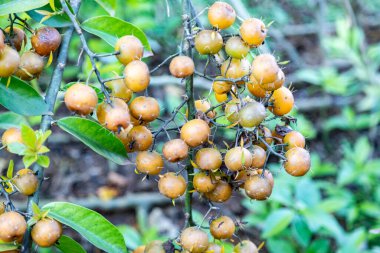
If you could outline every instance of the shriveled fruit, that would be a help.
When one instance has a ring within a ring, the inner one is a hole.
[[[252,63],[252,73],[259,84],[271,83],[276,81],[277,77],[277,75],[280,69],[274,56],[270,54],[263,54],[256,56]]]
[[[291,131],[284,136],[283,141],[284,144],[287,144],[287,146],[285,146],[285,149],[288,150],[294,147],[298,147],[303,148],[305,147],[305,138],[300,132],[296,131]]]
[[[232,189],[231,185],[226,182],[222,180],[221,180],[217,182],[216,185],[215,189],[207,193],[205,193],[206,198],[213,202],[217,202],[221,203],[227,201],[232,195]]]
[[[244,184],[244,188],[246,193],[251,199],[260,200],[266,200],[271,195],[273,186],[271,184],[267,178],[263,177],[260,175],[253,175],[246,180]]]
[[[224,161],[227,168],[232,171],[238,171],[250,167],[252,163],[252,155],[249,151],[248,149],[241,147],[235,147],[229,150],[228,150],[226,154],[225,153]]]
[[[209,136],[211,132],[209,125],[204,121],[200,119],[193,119],[184,124],[181,129],[181,139],[185,141],[187,145],[191,147],[195,147],[207,142]]]
[[[80,83],[76,83],[68,88],[65,94],[64,99],[66,107],[70,110],[81,115],[87,115],[93,112],[98,102],[98,98],[97,94],[93,88],[87,85]]]
[[[294,98],[292,93],[289,89],[285,87],[281,87],[273,92],[273,94],[269,101],[272,105],[267,108],[274,114],[278,116],[282,116],[288,113],[292,110],[294,103]]]
[[[22,239],[25,233],[27,228],[27,224],[24,217],[20,214],[14,211],[9,211],[11,212],[6,212],[0,215],[0,240],[4,242],[7,242],[18,241]]]
[[[258,132],[260,137],[262,137],[265,142],[269,145],[271,145],[273,143],[272,132],[266,127],[260,128]],[[261,147],[265,150],[267,149],[267,146],[260,140],[258,140],[254,143],[257,145]]]
[[[8,77],[10,76],[17,71],[18,68],[20,63],[20,57],[17,51],[12,48],[11,47],[6,45],[0,54],[0,77]]]
[[[193,182],[194,188],[200,193],[206,193],[211,191],[215,189],[216,185],[216,180],[215,180],[210,176],[212,175],[208,175],[204,172],[200,172],[194,175]]]
[[[230,121],[232,123],[239,121],[239,109],[238,104],[239,106],[239,101],[235,100],[231,100],[233,101],[228,102],[225,107],[225,115],[229,122]]]
[[[38,29],[36,33],[31,37],[31,42],[32,46],[36,52],[38,54],[42,56],[46,56],[50,55],[51,52],[55,52],[58,48],[60,46],[61,42],[62,39],[60,34],[55,28],[51,27],[43,27]]]
[[[145,250],[144,249],[143,253],[164,253],[166,252],[161,241],[156,240],[146,245]]]
[[[235,231],[235,224],[233,220],[230,217],[226,216],[222,216],[218,218],[213,220],[210,224],[210,231],[212,236],[216,239],[228,239],[232,237]]]
[[[187,184],[183,176],[179,175],[176,175],[176,174],[172,172],[168,172],[168,173],[161,175],[158,184],[159,192],[163,195],[171,199],[175,199],[181,196],[185,193]]]
[[[266,154],[265,150],[261,147],[257,145],[253,145],[252,150],[252,165],[250,165],[254,168],[260,168],[264,166],[266,158]]]
[[[223,77],[222,76],[217,76],[212,84],[213,91],[218,94],[224,94],[229,92],[230,90],[231,92],[232,84],[232,83],[227,81],[219,80],[217,79],[223,79]]]
[[[299,177],[304,175],[310,170],[311,162],[310,157],[310,153],[306,150],[302,148],[298,147],[296,147],[289,149],[285,154],[286,159],[287,159],[284,163],[284,167],[287,173],[293,176]]]
[[[268,91],[273,91],[280,88],[284,83],[285,81],[285,76],[284,72],[280,69],[277,74],[277,76],[275,81],[270,83],[259,83],[260,87],[265,90]]]
[[[183,230],[180,237],[180,242],[183,248],[184,249],[191,253],[204,253],[208,247],[209,245],[208,237],[207,233],[203,231],[196,227],[190,227]]]
[[[223,77],[234,79],[238,79],[248,75],[250,71],[250,63],[245,59],[238,59],[230,58],[222,63],[221,69],[221,73]]]
[[[38,246],[43,247],[49,247],[55,244],[62,234],[62,224],[57,221],[53,219],[49,218],[44,218],[40,220],[33,226],[31,233],[32,238],[35,244],[36,243]]]
[[[24,80],[31,80],[35,78],[38,78],[39,76],[42,72],[44,68],[44,62],[43,58],[39,55],[31,51],[26,51],[28,52],[23,53],[20,59],[19,69],[15,72],[15,75]]]
[[[136,168],[139,172],[144,173],[150,175],[156,175],[160,173],[164,166],[164,162],[161,156],[161,155],[154,151],[141,151],[143,152],[138,152],[136,158]]]
[[[27,38],[25,32],[21,29],[17,27],[13,27],[13,29],[11,32],[11,27],[7,27],[4,31],[10,38],[10,46],[14,47],[17,51],[20,51],[24,44],[24,46],[25,46],[27,42]]]
[[[114,80],[106,83],[106,86],[111,89],[111,96],[122,99],[123,100],[126,102],[129,102],[132,97],[133,93],[133,91],[129,89],[125,83],[125,81],[121,79],[117,79],[119,80]]]
[[[175,56],[171,61],[169,67],[170,72],[173,76],[179,78],[183,78],[192,75],[194,72],[195,68],[193,60],[190,57],[186,56]]]
[[[219,29],[224,29],[229,27],[234,24],[236,17],[236,13],[232,6],[227,3],[223,2],[217,1],[209,8],[208,14],[208,18],[211,25]]]
[[[228,39],[225,46],[226,53],[233,58],[241,59],[245,57],[246,57],[250,50],[249,46],[239,37],[235,36]]]
[[[17,172],[17,174],[12,178],[12,182],[16,187],[21,194],[29,196],[30,195],[34,194],[37,189],[38,185],[38,179],[34,172],[30,169],[24,168]]]
[[[259,251],[256,245],[252,242],[247,240],[243,240],[243,241],[236,245],[233,250],[233,253],[258,253]]]
[[[143,62],[139,60],[135,60],[128,63],[123,72],[124,74],[124,81],[128,89],[129,89],[134,92],[139,92],[143,91],[148,87],[150,80],[150,74],[148,66]]]
[[[195,37],[194,42],[196,50],[201,54],[215,54],[219,52],[223,45],[223,39],[220,33],[216,31],[212,30],[202,30],[202,31],[198,33]]]
[[[144,47],[143,46],[139,39],[132,35],[127,35],[122,37],[116,42],[115,47],[115,51],[119,51],[120,53],[116,56],[118,59],[122,64],[126,65],[135,60],[140,60],[143,56]]]
[[[265,170],[263,175],[262,175],[263,171],[263,169],[258,169],[254,171],[257,173],[255,174],[262,176],[263,176],[268,179],[269,184],[272,186],[272,189],[274,185],[274,181],[273,174],[267,169]]]
[[[199,150],[198,150],[195,156],[195,162],[199,167],[200,169],[205,170],[209,170],[214,171],[218,169],[219,169],[222,164],[222,157],[220,153],[217,149],[213,148],[203,148]]]
[[[156,99],[152,97],[139,96],[141,97],[136,97],[131,103],[129,106],[132,116],[145,122],[150,122],[156,119],[160,114],[160,107]]]
[[[194,100],[195,107],[197,111],[200,111],[205,113],[207,111],[211,108],[211,105],[208,101],[204,100],[196,100],[195,102]],[[216,114],[215,111],[210,111],[205,115],[210,118],[214,118]],[[186,112],[186,116],[188,113],[189,112]]]
[[[129,131],[125,130],[121,130],[116,136],[121,140],[125,147],[128,152],[143,151],[148,150],[151,145],[153,142],[153,136],[151,132],[148,128],[144,126],[138,125],[139,126],[135,126]]]
[[[189,148],[187,144],[181,139],[172,139],[164,144],[164,145],[162,150],[164,158],[170,162],[177,162],[183,160],[188,157]]]
[[[263,44],[267,34],[267,30],[265,25],[260,19],[254,18],[251,18],[244,20],[240,27],[240,34],[242,38],[246,43],[252,47],[257,47]]]
[[[250,80],[251,81],[247,82],[247,87],[250,93],[256,97],[261,98],[265,98],[269,93],[260,86],[258,82],[253,75],[252,73],[250,76]]]
[[[147,248],[145,247],[147,246],[143,245],[138,247],[132,252],[135,253],[144,253],[144,250]]]
[[[215,93],[215,97],[217,101],[221,103],[228,100],[228,95],[226,93],[222,94]]]
[[[209,243],[209,245],[206,251],[208,253],[223,253],[224,251],[222,247],[217,244],[213,243]]]
[[[130,114],[128,106],[123,100],[116,98],[112,98],[112,104],[105,103],[106,101],[99,105],[97,109],[97,115],[98,121],[108,129],[112,131],[116,132],[120,130],[120,128],[127,128],[130,123]]]
[[[21,132],[19,128],[12,127],[8,129],[3,133],[1,141],[3,146],[7,146],[12,143],[23,143],[22,136]]]
[[[245,105],[239,112],[239,124],[243,127],[247,128],[251,128],[259,125],[266,117],[266,110],[263,104],[255,101],[254,101]]]

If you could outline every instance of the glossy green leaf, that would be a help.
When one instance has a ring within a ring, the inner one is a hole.
[[[133,35],[139,39],[142,43],[147,51],[152,52],[147,38],[143,31],[137,27],[132,24],[117,18],[108,16],[99,16],[92,18],[86,20],[81,24],[82,28],[88,32],[100,37],[108,43],[113,47],[114,47],[118,39],[119,38],[125,35]]]
[[[27,125],[28,123],[26,119],[22,116],[18,114],[11,112],[6,112],[4,113],[0,113],[0,129],[7,129],[12,127],[16,127],[19,128],[21,124],[23,124]]]
[[[123,236],[116,227],[101,215],[96,212],[81,206],[66,202],[53,202],[46,205],[41,209],[45,210],[49,210],[49,216],[70,227],[75,230],[92,244],[100,249],[110,253],[122,253],[127,252]]]
[[[86,250],[77,242],[73,239],[67,236],[64,235],[60,237],[60,238],[56,244],[56,247],[64,253],[86,253]]]
[[[71,25],[72,24],[69,18],[66,13],[61,13],[52,16],[48,19],[42,22],[43,23],[42,24],[53,27],[66,27]],[[50,4],[43,6],[40,8],[29,11],[27,13],[30,17],[38,22],[41,22],[41,21],[45,16],[38,12],[39,11],[41,10],[51,12],[49,13],[54,13],[54,11],[51,6]],[[62,9],[61,5],[59,0],[55,0],[54,2],[55,8],[59,10]]]
[[[7,88],[7,78],[0,78],[0,104],[7,108],[7,109],[19,114],[29,116],[36,115],[40,115],[48,113],[48,107],[43,98],[39,95],[37,91],[35,90],[29,85],[23,81],[15,77],[11,77],[10,85]]]
[[[116,15],[115,14],[115,11],[117,3],[117,0],[94,0],[104,9],[112,16]]]
[[[16,245],[13,243],[4,243],[0,242],[0,252],[8,251],[17,249],[18,247],[18,245]]]
[[[24,144],[29,148],[31,149],[35,148],[37,140],[37,137],[35,132],[31,127],[24,125],[22,125],[21,128],[22,139]]]
[[[38,8],[47,4],[48,4],[49,0],[4,0],[0,1],[0,16],[7,15],[7,14],[23,12]]]
[[[14,163],[13,160],[10,160],[7,171],[7,178],[12,178],[13,176],[14,167]]]
[[[121,141],[111,132],[96,122],[87,119],[76,117],[67,117],[61,119],[57,121],[58,126],[65,131],[76,137],[86,145],[99,154],[113,161],[118,164],[125,164],[127,156],[125,148]]]
[[[281,232],[289,225],[292,220],[294,216],[294,211],[293,211],[289,209],[283,208],[275,211],[270,214],[265,221],[263,226],[264,228],[262,236],[266,238],[273,236]]]
[[[40,156],[38,156],[37,163],[41,166],[45,168],[48,168],[50,164],[50,158],[48,156],[42,155]]]

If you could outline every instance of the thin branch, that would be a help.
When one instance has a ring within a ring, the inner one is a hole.
[[[284,160],[288,160],[284,157],[286,156],[281,155],[281,154],[276,152],[265,140],[263,137],[259,136],[258,137],[258,138],[267,148],[272,154],[279,157]]]
[[[150,71],[151,74],[158,70],[160,68],[167,62],[173,58],[179,55],[181,53],[179,52],[176,53],[169,56],[165,59],[158,65]]]

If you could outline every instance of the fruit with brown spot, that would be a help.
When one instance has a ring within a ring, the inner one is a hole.
[[[23,48],[22,47],[26,45],[27,41],[27,37],[24,31],[21,29],[17,27],[13,27],[12,34],[11,31],[11,27],[8,27],[4,30],[7,36],[9,36],[10,40],[10,41],[9,45],[19,51]]]
[[[20,59],[19,69],[15,72],[15,75],[24,80],[31,80],[39,77],[43,70],[45,65],[44,60],[41,56],[31,51],[26,51],[28,52],[23,53]]]
[[[246,43],[252,47],[257,47],[263,44],[264,41],[267,35],[267,29],[265,25],[260,19],[254,18],[250,18],[245,20],[244,20],[240,27],[240,34],[242,38]]]
[[[11,212],[6,212],[0,215],[0,240],[4,242],[9,242],[18,241],[22,240],[27,228],[27,224],[24,217],[20,214],[14,211],[9,211]]]
[[[229,217],[227,216],[222,216],[218,218],[213,220],[210,224],[210,231],[212,236],[216,239],[228,239],[232,237],[236,229],[234,221]]]
[[[125,81],[121,79],[117,79],[119,80],[114,80],[105,83],[107,87],[111,89],[111,96],[117,98],[124,100],[126,103],[129,102],[132,97],[133,93],[133,91],[129,89],[125,83]]]
[[[19,66],[20,62],[20,57],[17,51],[9,46],[6,45],[0,54],[0,77],[8,77],[15,73],[17,70]]]
[[[234,247],[233,252],[234,253],[259,253],[259,251],[256,245],[252,242],[247,240],[243,240]]]
[[[272,192],[273,187],[269,181],[270,180],[260,175],[253,175],[246,180],[244,184],[244,188],[246,193],[251,199],[260,200],[265,200],[269,198]]]
[[[154,151],[141,151],[143,152],[138,152],[136,158],[136,168],[139,172],[150,175],[155,175],[159,174],[164,167],[164,162],[160,154]]]
[[[229,27],[234,24],[236,17],[236,13],[233,7],[227,3],[219,1],[217,1],[209,8],[208,13],[208,18],[211,25],[219,29],[225,29]]]
[[[31,43],[36,53],[42,56],[49,56],[51,53],[56,51],[60,45],[62,39],[60,34],[55,28],[51,27],[43,27],[38,29],[36,33],[31,37]]]
[[[108,129],[112,131],[117,132],[122,128],[127,128],[130,124],[130,114],[128,106],[123,100],[116,98],[111,99],[112,104],[109,104],[105,101],[97,107],[97,115],[98,121]]]
[[[209,175],[204,172],[198,172],[198,173],[194,175],[193,182],[194,188],[200,193],[206,193],[211,191],[215,189],[216,187],[216,180],[215,180]]]
[[[231,185],[226,182],[222,180],[221,180],[217,182],[216,185],[215,189],[207,193],[205,193],[205,197],[209,199],[210,201],[219,203],[226,202],[232,195],[232,189]]]
[[[172,139],[164,144],[162,152],[165,159],[169,161],[170,162],[177,162],[183,160],[188,157],[189,148],[185,142],[181,139]]]
[[[38,246],[43,247],[49,247],[55,244],[61,236],[62,234],[62,224],[57,221],[51,218],[44,218],[40,220],[33,226],[31,233],[32,238],[35,244],[36,243]]]
[[[306,150],[300,147],[296,147],[289,149],[285,154],[286,159],[287,159],[284,163],[284,167],[287,173],[293,176],[299,177],[304,175],[310,170],[311,164],[310,153]]]
[[[219,169],[222,164],[222,159],[223,159],[221,154],[217,149],[213,148],[203,148],[198,150],[195,156],[195,162],[199,167],[200,169],[205,170],[215,171]]]
[[[261,54],[257,56],[256,56],[252,63],[252,73],[259,84],[271,83],[276,81],[280,69],[274,56],[270,54]]]
[[[207,142],[209,136],[211,132],[209,125],[204,121],[200,119],[193,119],[184,124],[181,129],[181,139],[185,141],[188,146],[192,147],[196,147],[206,142]]]
[[[273,92],[273,94],[269,101],[272,105],[267,108],[275,115],[278,116],[282,116],[290,112],[292,109],[294,105],[294,98],[292,93],[289,89],[285,87],[281,87]]]
[[[182,231],[180,238],[180,242],[183,248],[184,249],[190,253],[204,253],[207,249],[209,245],[208,237],[207,233],[203,231],[196,227],[188,227]]]
[[[288,144],[285,147],[286,150],[290,150],[292,148],[297,147],[304,148],[305,146],[305,138],[300,132],[296,131],[291,131],[284,136],[283,141],[284,144]]]
[[[183,176],[179,175],[176,175],[176,174],[172,172],[168,172],[168,173],[161,175],[159,180],[158,183],[159,192],[163,195],[171,199],[176,199],[183,195],[185,193],[187,184]]]
[[[186,56],[175,56],[171,61],[169,67],[170,73],[175,77],[180,78],[184,78],[193,74],[195,69],[194,63],[192,59],[190,57]]]
[[[144,126],[138,125],[139,126],[134,126],[130,131],[122,129],[119,134],[118,132],[116,135],[122,142],[126,148],[127,152],[144,151],[149,149],[153,142],[153,136],[151,132],[148,128]]]
[[[35,193],[38,187],[38,179],[34,172],[28,168],[24,168],[17,172],[15,176],[12,178],[12,182],[20,193],[27,196],[31,195]]]
[[[137,119],[141,120],[145,122],[150,122],[155,120],[160,114],[160,107],[156,99],[152,97],[138,96],[140,97],[137,97],[130,103],[129,108],[132,116]]]

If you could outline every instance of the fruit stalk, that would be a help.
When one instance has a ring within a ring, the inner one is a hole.
[[[191,21],[192,17],[191,6],[191,0],[182,0],[183,10],[183,24],[185,33],[184,44],[184,54],[189,57],[193,59],[192,44],[192,32]],[[194,223],[192,215],[192,193],[194,189],[193,185],[194,169],[189,159],[186,169],[188,182],[185,197],[185,204],[186,226],[194,226]],[[194,75],[192,74],[186,78],[185,91],[186,91],[188,111],[188,120],[194,119],[196,111],[195,109],[194,98],[193,81]],[[193,159],[194,154],[191,150],[189,158]]]
[[[65,32],[58,56],[56,66],[53,72],[51,80],[46,92],[45,101],[48,105],[49,113],[42,116],[41,124],[40,129],[45,132],[50,129],[52,121],[51,113],[53,112],[62,79],[64,68],[66,64],[69,46],[74,29],[72,25]],[[40,195],[40,189],[44,179],[44,168],[38,165],[36,165],[34,169],[38,177],[39,185],[36,192],[32,196],[28,198],[27,211],[28,215],[32,213],[32,204],[34,203],[38,204]],[[31,230],[29,227],[24,237],[22,253],[26,253],[31,252],[31,243],[30,236]],[[75,13],[78,11],[80,4],[81,0],[72,0],[71,5]]]

